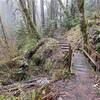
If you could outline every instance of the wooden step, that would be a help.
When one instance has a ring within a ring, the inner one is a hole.
[[[69,50],[67,49],[65,50],[63,49],[60,51],[65,52],[69,52]]]
[[[69,44],[67,43],[61,43],[61,42],[57,44],[61,45],[65,45],[69,46]]]
[[[62,38],[55,37],[55,39],[59,40],[66,39],[62,37]]]
[[[69,47],[68,46],[64,47],[66,46],[62,46],[61,49],[68,49],[69,51]]]
[[[68,46],[69,48],[69,44],[68,43],[64,44],[63,43],[59,43],[60,46]]]

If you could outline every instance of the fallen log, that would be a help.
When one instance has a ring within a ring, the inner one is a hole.
[[[38,94],[41,94],[43,90],[47,88],[49,86],[56,82],[57,81],[49,80],[49,83],[46,83],[42,85],[39,83],[38,82],[39,78],[37,78],[35,79],[24,82],[14,84],[6,86],[0,86],[0,95],[4,94],[5,92],[5,94],[8,93],[13,95],[14,96],[19,96],[21,93],[23,91],[37,89],[35,90],[39,89],[40,90]],[[43,77],[42,81],[44,79]]]
[[[12,63],[14,62],[15,64],[16,60],[21,60],[25,61],[23,60],[29,61],[39,48],[43,45],[44,45],[47,40],[48,39],[44,39],[42,40],[36,45],[37,46],[28,51],[23,55],[21,55],[11,59],[12,60],[1,62],[0,61],[0,66],[3,66],[8,65],[8,68],[11,64]]]

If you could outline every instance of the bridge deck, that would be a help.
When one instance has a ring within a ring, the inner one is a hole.
[[[65,91],[65,95],[61,95],[62,100],[98,100],[98,97],[96,93],[95,83],[94,76],[95,74],[91,66],[88,62],[88,61],[85,57],[80,51],[76,51],[74,54],[73,59],[73,64],[72,71],[76,74],[75,78],[74,78],[68,82],[64,83],[62,83],[60,80],[59,85],[60,83],[59,88],[60,89],[58,90],[63,91],[63,94]],[[62,86],[63,85],[63,88]]]

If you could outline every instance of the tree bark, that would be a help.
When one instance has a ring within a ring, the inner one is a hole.
[[[32,0],[32,4],[33,12],[33,21],[36,27],[36,18],[35,14],[36,14],[35,4],[35,0]]]
[[[61,0],[58,0],[59,3],[64,12],[67,17],[68,15],[68,13]]]
[[[0,17],[0,22],[3,35],[4,41],[6,45],[7,51],[8,49],[8,54],[9,58],[11,58],[9,45],[8,44],[7,38],[4,27],[2,22],[1,15]]]
[[[83,36],[84,44],[88,44],[88,40],[87,27],[85,16],[84,5],[84,0],[77,0],[77,4],[81,15],[80,25],[81,31]]]
[[[25,5],[25,1],[21,0],[19,0],[19,3],[23,13],[24,13],[25,19],[26,17],[27,26],[30,26],[27,28],[31,28],[29,29],[31,34],[32,35],[36,36],[37,39],[39,39],[39,36],[35,26],[33,22],[32,21],[31,17],[28,12],[28,10]]]
[[[45,23],[44,12],[44,0],[40,0],[41,12],[41,17],[42,27],[43,27]]]
[[[55,20],[55,29],[57,29],[57,21],[58,9],[58,4],[57,0],[51,0],[50,7],[51,5],[50,15],[51,15],[50,19],[51,17],[51,20]]]

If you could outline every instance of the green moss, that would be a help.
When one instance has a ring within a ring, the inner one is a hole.
[[[62,80],[69,79],[75,74],[73,73],[68,72],[68,70],[67,69],[62,67],[62,68],[54,70],[52,76],[53,79],[55,80],[64,79]]]
[[[19,98],[17,97],[12,96],[8,95],[10,96],[5,96],[1,95],[0,98],[0,100],[20,100],[16,98]]]
[[[39,74],[43,74],[44,73],[49,74],[50,71],[53,65],[53,63],[50,57],[51,57],[56,50],[57,50],[58,46],[58,41],[54,40],[56,39],[50,38],[45,38],[47,39],[46,43],[37,50],[36,54],[34,54],[30,63],[32,71],[32,73],[36,75]]]
[[[29,78],[29,76],[28,72],[24,70],[21,68],[19,69],[15,72],[11,74],[10,78],[14,80],[15,81],[20,81],[25,80]]]
[[[0,96],[0,100],[5,100],[4,96]]]
[[[96,30],[95,34],[98,35],[100,34],[100,31],[98,30]]]
[[[26,39],[26,40],[27,41],[23,42],[22,46],[23,45],[19,50],[20,53],[25,53],[30,49],[34,48],[35,47],[37,43],[36,39],[28,39],[30,38]]]
[[[51,60],[52,59],[47,59],[44,66],[44,71],[49,74],[50,70],[52,69],[53,63]]]
[[[96,47],[97,52],[99,52],[100,54],[100,43],[98,43]]]

